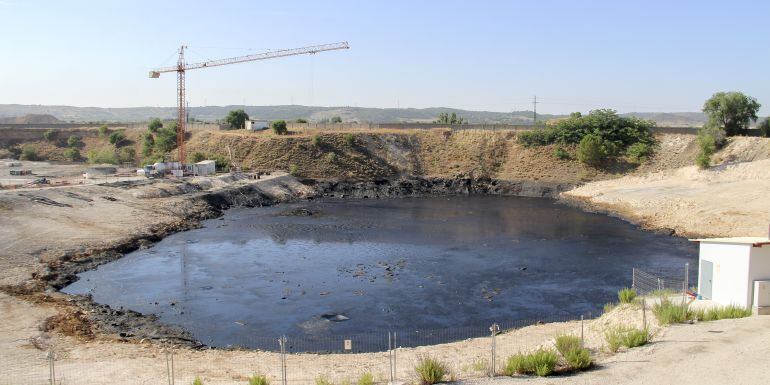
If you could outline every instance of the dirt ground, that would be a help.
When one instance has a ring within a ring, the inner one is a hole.
[[[770,140],[763,138],[735,138],[729,146],[714,156],[724,162],[707,170],[701,170],[694,166],[689,166],[646,174],[625,176],[621,178],[588,183],[575,189],[562,193],[563,197],[587,202],[589,206],[610,212],[651,229],[670,229],[683,236],[767,236],[770,217],[770,205],[767,201],[765,192],[770,190],[770,160],[766,157],[770,149]]]

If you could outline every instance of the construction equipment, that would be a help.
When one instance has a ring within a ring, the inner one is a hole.
[[[186,123],[185,78],[185,73],[189,70],[227,65],[246,62],[307,54],[314,54],[320,52],[344,49],[348,49],[350,45],[346,42],[335,43],[298,48],[272,51],[249,55],[189,64],[185,62],[184,55],[184,51],[187,47],[183,44],[178,51],[179,57],[176,66],[163,67],[155,69],[149,72],[149,78],[158,78],[161,73],[170,72],[177,72],[177,106],[178,110],[177,115],[177,135],[178,161],[184,164],[185,158],[184,142],[186,133]]]

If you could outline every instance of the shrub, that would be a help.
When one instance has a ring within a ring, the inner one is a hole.
[[[338,116],[335,116],[331,118],[331,123],[342,123],[342,118]]]
[[[674,304],[669,300],[664,298],[660,302],[653,305],[653,313],[661,325],[669,325],[678,323],[682,323],[688,320],[695,318],[695,314],[691,311],[686,303],[678,304]]]
[[[123,147],[125,148],[121,148],[117,155],[119,164],[120,163],[131,163],[133,164],[136,160],[136,152],[134,148],[128,147]]]
[[[156,133],[159,129],[163,127],[163,125],[162,121],[158,118],[154,118],[150,120],[148,124],[148,128],[149,132],[154,133]]]
[[[87,159],[89,163],[96,164],[100,164],[104,163],[109,164],[117,164],[117,159],[115,155],[115,149],[108,147],[101,147],[103,148],[89,150],[87,154]]]
[[[742,318],[747,317],[752,315],[752,310],[748,308],[739,307],[734,305],[723,306],[710,308],[703,313],[701,318],[705,321],[710,321],[724,319]]]
[[[626,149],[626,154],[630,161],[634,163],[643,163],[653,154],[654,150],[653,146],[647,143],[639,142],[631,145]]]
[[[635,328],[618,326],[610,329],[605,332],[605,340],[608,345],[608,349],[612,352],[617,352],[621,346],[624,346],[630,348],[641,346],[649,342],[650,335],[648,329],[637,329]]]
[[[598,166],[605,157],[606,157],[607,153],[605,149],[604,142],[601,137],[594,135],[586,135],[579,143],[577,151],[577,157],[580,162],[592,166]]]
[[[202,161],[206,159],[206,155],[202,153],[197,151],[191,155],[191,160],[193,163],[197,163]]]
[[[317,385],[333,385],[333,383],[325,377],[323,376],[318,376],[317,378],[316,376],[315,383]]]
[[[125,135],[123,131],[117,131],[112,133],[109,137],[109,143],[117,147],[119,147],[124,140],[126,139]]]
[[[305,124],[309,122],[307,120],[302,118],[297,118],[295,122],[299,124]]]
[[[713,154],[725,144],[726,140],[725,132],[717,126],[711,124],[707,124],[698,130],[697,142],[700,150],[696,157],[696,164],[703,169],[710,167],[710,159]]]
[[[574,370],[583,370],[588,368],[592,365],[592,361],[589,349],[583,348],[578,348],[568,351],[563,355],[569,366]]]
[[[570,158],[570,155],[564,148],[560,147],[556,147],[553,151],[553,156],[561,160],[565,160]]]
[[[541,348],[534,352],[527,354],[519,353],[508,358],[503,371],[505,375],[510,376],[514,374],[535,374],[539,376],[547,376],[552,373],[558,361],[558,357],[556,353],[551,350]]]
[[[759,124],[758,125],[757,129],[758,127],[761,136],[764,137],[770,137],[770,118],[766,118]]]
[[[276,120],[271,123],[272,128],[273,132],[277,135],[286,135],[288,132],[287,125],[285,121],[283,120]]]
[[[580,349],[581,345],[580,338],[576,336],[572,335],[560,335],[555,338],[555,344],[556,348],[565,358],[567,353],[573,350]]]
[[[325,156],[328,162],[333,163],[336,161],[337,157],[336,153],[332,152],[328,152]]]
[[[80,144],[81,146],[81,141],[80,137],[73,135],[72,135],[68,137],[67,141],[67,145],[70,147],[78,147]]]
[[[80,156],[80,151],[76,148],[67,148],[64,152],[63,154],[65,158],[71,161],[74,161],[80,159],[81,155]]]
[[[203,384],[202,380],[198,377],[196,376],[192,384],[193,385],[203,385]]]
[[[57,133],[55,130],[51,129],[47,130],[43,133],[43,138],[47,141],[53,141],[55,138],[56,140]]]
[[[26,160],[31,161],[38,160],[38,156],[36,150],[36,148],[30,145],[27,145],[22,148],[21,154],[19,158],[21,160]]]
[[[351,147],[354,145],[355,139],[354,135],[350,133],[346,133],[348,134],[345,134],[344,138],[346,145]]]
[[[446,364],[436,359],[429,357],[421,357],[414,369],[420,380],[421,384],[426,385],[431,385],[442,381],[445,375],[448,374],[448,368]]]
[[[249,385],[268,385],[271,383],[270,382],[266,376],[262,375],[255,374],[249,378]]]
[[[362,374],[359,378],[356,385],[373,385],[374,383],[374,376],[370,373],[369,372]]]
[[[294,164],[292,164],[291,166],[290,164],[289,172],[291,175],[296,176],[298,175],[298,166]]]
[[[522,132],[517,134],[517,142],[525,146],[525,147],[542,146],[555,142],[553,130],[545,128],[546,129],[536,129],[532,131],[528,131]]]
[[[637,294],[636,290],[632,288],[622,288],[618,293],[618,298],[621,304],[622,303],[630,303],[636,298]]]
[[[606,303],[603,308],[603,313],[605,314],[610,312],[616,308],[614,307],[618,306],[614,303],[611,302],[607,303]]]
[[[98,130],[100,138],[101,137],[105,137],[109,131],[108,127],[105,125],[101,125]]]
[[[154,137],[154,147],[153,151],[162,154],[170,151],[176,148],[177,140],[177,127],[176,122],[172,122],[171,124],[158,130]]]
[[[150,155],[153,151],[154,145],[155,147],[155,142],[153,134],[150,132],[146,132],[143,134],[142,151],[142,155],[146,157]]]
[[[321,143],[321,139],[319,135],[317,134],[316,134],[311,137],[311,144],[315,147],[319,147]]]

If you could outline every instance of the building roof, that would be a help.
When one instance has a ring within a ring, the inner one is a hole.
[[[697,242],[709,243],[726,244],[731,244],[750,245],[754,247],[760,247],[764,245],[770,245],[770,238],[766,237],[726,237],[724,238],[712,238],[690,239],[690,241]]]

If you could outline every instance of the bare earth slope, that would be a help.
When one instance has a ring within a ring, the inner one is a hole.
[[[616,179],[592,182],[562,194],[563,198],[581,201],[594,208],[598,208],[621,216],[644,227],[654,229],[670,229],[681,236],[766,236],[770,217],[770,205],[767,200],[767,193],[770,189],[770,159],[765,159],[770,148],[770,140],[759,138],[735,138],[729,146],[715,156],[715,158],[734,160],[703,171],[694,166],[690,166],[640,175],[631,175]],[[737,162],[743,159],[754,161]]]

